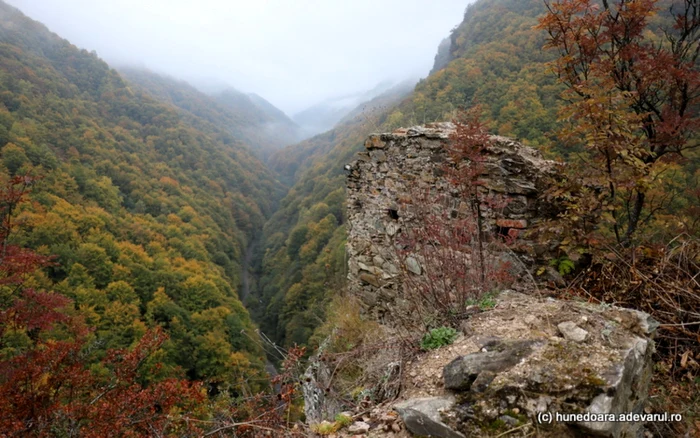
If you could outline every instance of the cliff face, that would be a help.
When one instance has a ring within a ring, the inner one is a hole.
[[[362,388],[379,405],[372,409],[365,406],[353,417],[364,419],[351,427],[373,436],[407,437],[413,435],[457,438],[469,436],[503,436],[514,431],[546,437],[602,436],[607,437],[638,437],[643,431],[643,422],[620,421],[618,414],[643,413],[651,375],[654,332],[658,324],[642,312],[619,308],[543,298],[543,292],[501,290],[490,307],[464,317],[455,343],[408,358],[392,356],[383,365],[387,372],[372,388]],[[409,276],[423,276],[431,266],[396,256],[403,235],[417,225],[415,189],[440,193],[450,189],[440,170],[446,158],[446,147],[453,125],[437,124],[370,136],[357,160],[348,166],[347,188],[349,292],[361,300],[367,315],[387,326],[415,317],[402,306]],[[497,209],[481,206],[486,233],[516,235],[556,212],[539,198],[550,175],[557,172],[555,163],[543,159],[538,152],[506,138],[492,137],[492,145],[486,149],[480,191],[507,199],[506,208]],[[307,385],[318,389],[307,398],[307,415],[317,421],[330,418],[338,411],[350,408],[333,395],[332,379],[327,378],[329,368],[321,360],[308,370]],[[536,244],[525,240],[519,258],[537,257]],[[458,216],[464,200],[456,198],[450,206]],[[589,417],[548,417],[557,414],[589,414]],[[387,397],[386,387],[399,388]],[[377,351],[376,358],[382,358],[385,351]]]
[[[438,47],[438,50],[434,61],[434,65],[429,74],[433,74],[447,66],[452,59],[450,51],[451,51],[452,39],[448,37],[442,40]]]

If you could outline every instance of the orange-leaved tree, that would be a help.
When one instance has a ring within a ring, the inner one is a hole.
[[[13,177],[0,190],[0,430],[3,436],[75,436],[94,437],[117,436],[193,436],[200,433],[194,422],[204,397],[201,385],[173,378],[165,378],[151,382],[146,373],[158,374],[159,363],[151,358],[167,338],[160,329],[149,331],[132,349],[110,350],[100,361],[92,357],[91,330],[76,312],[71,301],[60,294],[28,288],[25,283],[39,270],[51,264],[51,258],[12,244],[11,239],[13,213],[25,199],[33,179],[28,177]]]
[[[568,102],[563,117],[570,125],[563,132],[565,138],[583,146],[582,155],[586,167],[577,177],[603,195],[598,197],[598,208],[604,212],[602,218],[609,223],[618,243],[630,247],[641,225],[667,206],[671,198],[670,193],[659,189],[670,168],[698,146],[698,108],[700,104],[700,3],[696,0],[545,0],[548,11],[541,19],[539,27],[548,33],[547,47],[558,50],[560,55],[553,65],[560,80],[567,88],[564,98]]]

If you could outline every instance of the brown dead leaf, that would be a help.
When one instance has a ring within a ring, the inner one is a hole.
[[[681,368],[685,369],[687,366],[689,356],[691,353],[690,349],[681,356],[681,360],[680,362]]]

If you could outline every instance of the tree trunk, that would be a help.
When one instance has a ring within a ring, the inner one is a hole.
[[[625,247],[631,246],[632,237],[637,230],[641,216],[641,213],[644,206],[645,198],[645,193],[638,191],[634,201],[634,205],[633,205],[629,215],[629,221],[627,229],[621,243]]]

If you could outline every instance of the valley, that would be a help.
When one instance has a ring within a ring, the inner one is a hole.
[[[462,330],[462,322],[408,312],[412,330],[389,328],[392,314],[369,315],[389,301],[381,293],[411,294],[393,283],[378,247],[388,223],[399,223],[398,204],[361,213],[375,240],[362,250],[347,238],[361,209],[391,192],[397,181],[413,182],[428,194],[459,179],[434,163],[466,161],[464,175],[480,158],[433,157],[431,130],[437,130],[445,144],[456,141],[442,121],[471,128],[471,138],[497,136],[502,143],[536,150],[538,162],[566,170],[536,196],[474,177],[469,209],[488,191],[491,216],[524,202],[529,212],[549,202],[559,210],[526,231],[518,212],[484,231],[480,209],[478,239],[513,237],[522,261],[513,288],[554,298],[628,307],[647,312],[661,322],[651,391],[659,395],[656,412],[677,402],[687,410],[685,424],[665,427],[664,434],[692,429],[697,417],[698,309],[695,249],[700,235],[700,149],[696,148],[700,105],[698,57],[672,65],[678,88],[652,74],[663,66],[645,51],[637,82],[611,83],[593,58],[581,74],[562,54],[557,34],[544,18],[554,15],[541,0],[477,0],[466,2],[433,49],[434,62],[420,80],[406,67],[404,77],[388,80],[381,76],[364,91],[339,90],[287,113],[273,104],[279,96],[264,96],[233,83],[190,83],[168,73],[132,65],[110,65],[94,52],[79,48],[14,7],[0,0],[0,309],[0,433],[15,436],[114,436],[115,431],[134,436],[262,436],[328,436],[308,421],[309,383],[331,376],[324,388],[353,413],[351,424],[368,420],[374,429],[396,422],[366,404],[385,402],[388,378],[366,370],[381,357],[372,341],[380,339],[412,352],[396,362],[426,367],[422,343],[433,330]],[[642,20],[634,48],[666,47],[662,28],[673,28],[672,8],[692,1],[656,0]],[[470,315],[486,313],[503,284],[492,284],[452,310],[474,326],[489,326]],[[427,243],[441,233],[419,241],[423,259],[393,266],[408,286],[428,265]],[[677,58],[693,52],[700,21],[696,4],[691,32],[671,45]],[[357,160],[366,162],[362,194],[348,200],[348,181]],[[494,166],[504,174],[519,168],[516,153]],[[384,252],[405,251],[412,245],[393,235]],[[399,142],[407,156],[394,159],[388,171],[386,155]],[[349,425],[335,414],[326,419],[332,434]],[[430,163],[413,169],[401,160],[415,154]],[[591,321],[610,330],[614,316],[590,316]],[[569,75],[601,74],[594,85]],[[420,196],[413,193],[398,198],[420,205]],[[497,208],[494,192],[510,200]],[[505,300],[518,303],[526,298],[507,294]],[[319,79],[310,71],[304,85]],[[381,174],[382,184],[366,183]],[[472,347],[459,338],[464,353]],[[407,436],[404,424],[395,436]]]

